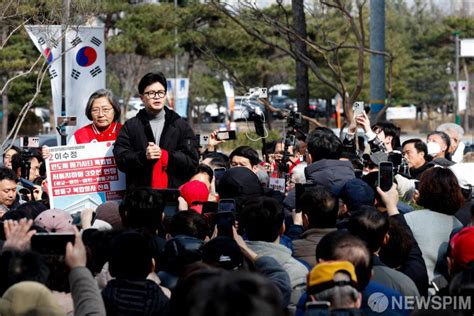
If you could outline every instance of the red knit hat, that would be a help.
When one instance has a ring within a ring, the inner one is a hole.
[[[469,263],[474,261],[474,227],[465,227],[452,237],[450,241],[451,251],[451,258],[453,259],[455,266],[463,269],[467,268]]]
[[[181,195],[187,203],[189,208],[195,210],[201,214],[202,212],[202,205],[193,205],[193,202],[204,202],[208,201],[209,190],[206,184],[202,182],[197,180],[193,180],[188,182],[184,184],[179,188]]]

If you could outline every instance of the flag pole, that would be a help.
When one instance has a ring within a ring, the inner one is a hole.
[[[63,4],[62,9],[63,9],[61,26],[62,32],[61,58],[61,66],[62,72],[61,70],[62,75],[61,80],[61,116],[66,117],[66,100],[65,95],[66,81],[65,83],[66,78],[65,74],[66,68],[66,37],[67,25],[69,21],[70,13],[70,0],[63,0]],[[62,125],[61,130],[61,145],[66,145],[67,137],[65,131],[66,127]]]

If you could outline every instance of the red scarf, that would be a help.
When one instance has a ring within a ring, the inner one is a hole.
[[[168,163],[169,158],[168,151],[163,149],[161,149],[161,157],[154,165],[152,175],[152,180],[151,187],[154,189],[166,189],[168,186],[168,177],[166,171]]]
[[[94,124],[90,124],[83,127],[77,130],[74,134],[75,139],[77,144],[96,142],[115,141],[120,130],[122,126],[122,124],[116,122],[112,122],[108,128],[104,131],[99,131]]]

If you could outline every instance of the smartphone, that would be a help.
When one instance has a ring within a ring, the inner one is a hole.
[[[37,148],[39,148],[39,137],[22,137],[20,140],[20,147]]]
[[[217,134],[217,140],[235,140],[236,138],[236,134],[235,130],[229,130],[225,131],[218,131]]]
[[[419,181],[415,181],[414,184],[416,190],[419,190],[419,186],[420,182]]]
[[[218,203],[218,207],[217,211],[220,212],[231,212],[235,213],[236,209],[235,199],[220,199]]]
[[[75,238],[75,234],[47,233],[37,233],[31,237],[31,249],[36,252],[43,255],[65,255],[66,246],[68,242],[74,243]]]
[[[235,217],[233,212],[227,211],[218,211],[218,212],[214,214],[215,224],[217,227],[218,232],[218,236],[222,236],[233,237],[233,227],[235,223]]]
[[[220,168],[215,168],[214,171],[215,185],[217,188],[218,184],[219,186],[220,180],[226,171],[226,168],[222,167]]]
[[[178,208],[178,199],[180,195],[180,191],[177,189],[157,189],[159,190],[155,190],[162,195],[163,200],[165,204],[164,211],[165,217],[171,217],[179,211]]]
[[[379,187],[380,187],[382,191],[389,191],[393,184],[393,163],[391,162],[380,162],[379,167],[378,179]]]
[[[211,136],[207,135],[197,135],[198,138],[199,136],[199,145],[200,147],[204,147],[208,145],[209,143],[209,137]]]
[[[207,202],[196,202],[193,204],[200,204],[203,206],[202,209],[202,213],[203,215],[216,213],[218,210],[218,203],[209,201],[205,201]]]
[[[364,114],[365,112],[364,106],[364,102],[362,101],[356,101],[358,102],[354,102],[353,107],[354,117],[360,116]]]

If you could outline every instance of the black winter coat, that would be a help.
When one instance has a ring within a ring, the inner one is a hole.
[[[150,123],[144,108],[138,112],[136,116],[126,121],[118,134],[113,151],[116,162],[119,170],[126,174],[127,189],[131,189],[139,187],[151,187],[152,171],[156,160],[148,160],[146,157],[146,149],[149,142],[155,142]],[[194,173],[199,162],[198,144],[195,135],[193,131],[186,121],[173,111],[165,107],[165,122],[159,145],[163,149],[168,151],[169,158],[167,170],[168,180],[168,188],[177,188],[188,180]]]

